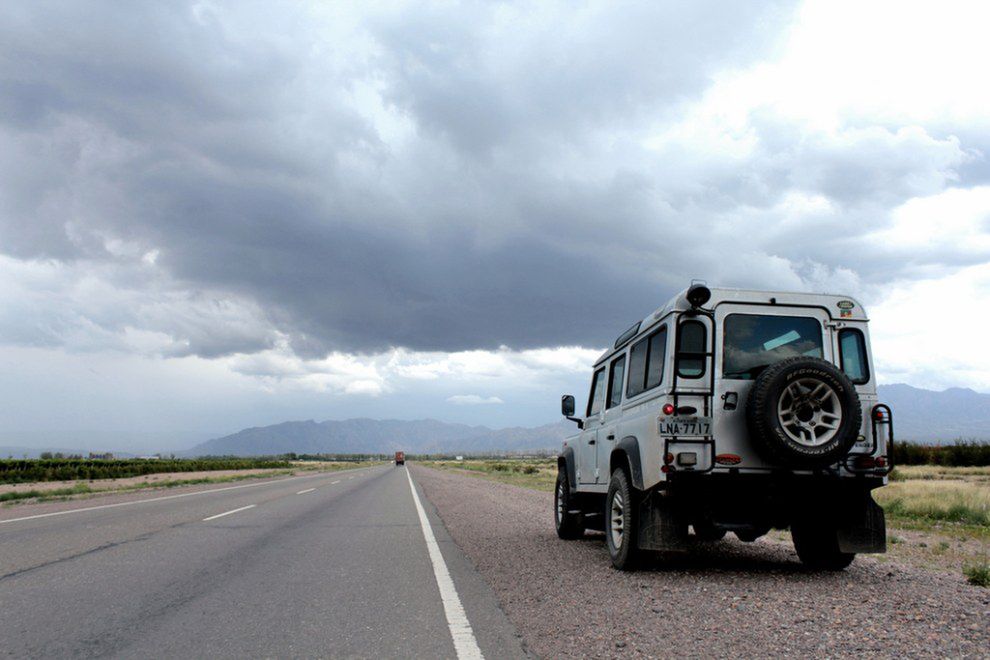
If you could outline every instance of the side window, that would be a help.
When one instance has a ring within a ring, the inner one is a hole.
[[[608,391],[608,403],[606,408],[611,408],[621,403],[622,395],[622,387],[625,369],[625,355],[620,358],[613,361],[611,365],[610,376]]]
[[[627,397],[634,397],[645,390],[645,385],[648,353],[649,347],[649,338],[645,338],[631,346],[629,357],[629,377],[627,391]]]
[[[840,365],[845,374],[856,384],[862,384],[869,381],[870,375],[865,340],[862,332],[856,329],[844,329],[839,331]]]
[[[648,365],[646,381],[646,389],[650,389],[657,386],[662,382],[666,350],[667,331],[666,325],[650,338],[649,364]]]
[[[705,374],[707,334],[704,324],[698,321],[685,321],[679,325],[677,355],[679,365],[678,370],[678,375],[685,378],[699,378]]]
[[[605,388],[605,370],[602,368],[595,372],[592,383],[591,392],[589,399],[587,413],[588,417],[598,414],[601,411],[604,398]]]
[[[632,397],[657,386],[662,382],[666,348],[667,330],[665,326],[633,345],[630,351],[629,362],[629,379],[627,389],[627,397]]]

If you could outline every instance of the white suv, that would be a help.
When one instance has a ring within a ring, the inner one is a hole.
[[[579,426],[579,433],[565,440],[559,457],[555,501],[555,524],[560,538],[577,538],[588,528],[603,530],[614,567],[632,570],[642,550],[667,551],[689,549],[689,526],[697,540],[714,542],[732,530],[742,541],[754,541],[772,528],[790,528],[797,553],[805,564],[818,569],[843,570],[859,552],[885,552],[885,517],[870,492],[886,483],[891,467],[893,431],[891,409],[878,402],[865,312],[860,304],[848,296],[714,289],[696,283],[623,333],[595,364],[587,408],[576,417],[574,396],[562,397],[562,413]]]

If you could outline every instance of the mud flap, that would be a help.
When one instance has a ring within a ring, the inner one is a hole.
[[[688,550],[687,539],[687,526],[683,521],[683,517],[677,514],[668,497],[662,497],[658,491],[651,491],[639,503],[638,528],[638,545],[639,549],[650,551],[684,551]]]
[[[837,538],[840,551],[846,553],[886,553],[886,536],[884,511],[873,499],[869,490],[847,494],[844,508],[837,521]]]

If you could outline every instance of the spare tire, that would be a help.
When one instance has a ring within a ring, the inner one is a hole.
[[[846,375],[829,362],[818,358],[796,357],[783,360],[769,366],[758,376],[748,397],[746,412],[749,432],[756,447],[767,460],[799,468],[818,468],[828,466],[845,458],[860,433],[862,422],[862,408],[853,384]]]

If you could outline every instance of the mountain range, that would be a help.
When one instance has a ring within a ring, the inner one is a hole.
[[[219,455],[269,455],[289,453],[389,453],[400,450],[412,453],[454,453],[477,454],[497,452],[519,452],[554,449],[560,446],[562,439],[576,431],[575,424],[563,420],[538,427],[516,427],[499,429],[431,420],[395,420],[349,419],[325,421],[289,421],[269,426],[249,428],[226,436],[206,441],[179,454],[186,456]],[[950,443],[958,438],[990,441],[990,395],[963,388],[952,388],[942,391],[925,390],[902,384],[880,386],[880,399],[893,408],[895,433],[898,439],[926,443]],[[0,456],[37,456],[44,448],[0,447]],[[62,453],[86,453],[61,448]]]
[[[289,453],[386,453],[402,450],[412,453],[477,453],[555,449],[562,439],[577,430],[573,423],[563,421],[533,428],[519,427],[500,429],[447,423],[435,420],[391,420],[351,419],[347,420],[318,422],[312,421],[287,422],[271,426],[251,428],[197,445],[186,453],[190,455],[257,455]],[[925,390],[902,384],[880,386],[879,397],[893,409],[896,435],[898,439],[929,443],[946,443],[958,438],[990,440],[990,395],[963,388],[952,388],[942,391]]]

